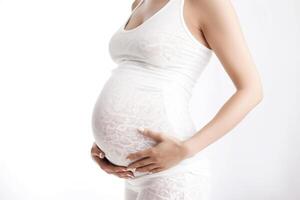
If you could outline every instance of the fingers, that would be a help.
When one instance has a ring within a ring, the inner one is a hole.
[[[149,157],[153,154],[153,150],[154,151],[152,147],[147,149],[139,151],[138,152],[129,154],[126,158],[132,160],[139,160],[143,158]]]
[[[105,157],[105,153],[99,148],[95,142],[94,142],[92,147],[91,150],[91,155],[93,156],[97,156],[101,158],[104,158]]]
[[[164,136],[163,133],[162,133],[155,131],[145,128],[138,128],[137,130],[142,134],[145,136],[150,138],[156,141],[156,142],[160,142],[164,140]]]
[[[117,167],[105,160],[108,160],[106,159],[100,159],[99,157],[95,156],[94,158],[95,160],[101,168],[104,171],[109,174],[114,175],[120,178],[134,178],[134,174],[130,171],[126,170],[126,167]]]
[[[121,172],[111,173],[114,175],[120,178],[125,178],[126,179],[130,178],[134,178],[134,176],[132,172],[128,171],[129,172]]]
[[[151,173],[155,173],[163,171],[164,169],[160,167],[155,168],[148,171]]]
[[[145,159],[138,160],[128,165],[127,168],[137,168],[145,166],[151,164],[155,163],[153,158],[143,158]]]
[[[91,150],[91,155],[93,159],[103,171],[107,172],[106,173],[114,175],[120,178],[133,178],[134,176],[134,174],[125,167],[112,164],[105,156],[104,152],[99,148],[95,142],[94,142],[92,147]]]
[[[107,158],[101,159],[99,157],[95,156],[93,158],[101,168],[103,170],[107,172],[108,173],[120,172],[124,172],[128,171],[126,167],[121,166],[117,166],[111,163],[110,162]]]
[[[116,166],[112,164],[109,165],[109,166],[111,170],[113,170],[115,172],[125,172],[130,171],[126,169],[128,168],[121,166]]]
[[[104,159],[102,159],[97,156],[92,156],[93,160],[96,161],[96,162],[100,168],[108,173],[114,172],[109,166],[108,162]]]
[[[128,168],[121,166],[117,166],[113,164],[106,158],[101,159],[98,155],[93,155],[92,157],[95,162],[99,165],[102,170],[109,174],[112,174],[118,177],[123,178],[130,178],[134,177],[134,174],[130,171],[126,169]]]
[[[156,164],[151,164],[141,167],[137,168],[136,171],[143,172],[149,172],[154,169],[157,168],[158,168]]]

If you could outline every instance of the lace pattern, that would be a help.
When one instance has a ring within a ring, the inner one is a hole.
[[[168,134],[173,134],[173,130],[166,114],[161,91],[158,89],[146,90],[140,89],[129,83],[120,83],[120,80],[116,78],[111,78],[106,84],[96,102],[93,114],[92,122],[95,140],[97,144],[105,153],[107,158],[116,165],[127,166],[131,161],[127,160],[126,157],[129,153],[136,152],[153,146],[156,142],[151,139],[145,137],[136,131],[138,127],[147,127],[153,130],[164,132]]]
[[[208,171],[196,172],[192,172],[187,170],[180,173],[174,173],[162,176],[153,177],[149,178],[147,177],[137,180],[125,180],[125,200],[205,200],[209,199],[211,183],[210,179],[211,179],[210,173]]]

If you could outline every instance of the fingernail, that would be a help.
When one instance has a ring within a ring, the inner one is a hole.
[[[135,172],[136,170],[136,168],[128,168],[129,171]]]
[[[104,155],[101,151],[99,154],[100,158],[104,158]]]
[[[132,178],[134,178],[134,176],[130,174],[128,174],[127,177]]]
[[[144,128],[140,127],[138,129],[139,132],[143,133],[144,132]]]

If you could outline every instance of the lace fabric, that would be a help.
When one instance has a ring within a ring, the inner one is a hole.
[[[148,177],[138,180],[140,181],[125,180],[125,200],[205,200],[209,199],[210,192],[211,188],[211,176],[209,171],[203,171],[193,172],[186,170],[187,171],[160,176],[148,178]]]
[[[105,153],[106,157],[114,164],[122,166],[127,166],[130,161],[125,158],[129,153],[136,152],[153,146],[156,142],[146,137],[137,132],[137,127],[142,127],[149,128],[156,131],[160,131],[170,135],[174,133],[166,115],[162,94],[161,90],[149,90],[139,89],[128,83],[119,84],[121,80],[116,77],[109,80],[103,89],[94,109],[93,116],[93,130],[96,143]]]
[[[192,37],[184,23],[182,12],[184,0],[170,0],[167,6],[148,20],[138,28],[127,31],[122,30],[123,24],[113,35],[109,43],[109,51],[112,59],[117,65],[109,79],[105,84],[95,104],[92,116],[92,124],[95,142],[105,153],[108,160],[117,165],[126,166],[133,161],[126,159],[127,155],[150,147],[156,144],[153,140],[144,136],[137,132],[137,127],[143,127],[174,136],[181,140],[191,137],[196,131],[189,112],[189,103],[194,85],[206,66],[212,54],[211,50],[196,42]],[[173,168],[153,174],[134,172],[135,178],[127,181],[126,192],[126,200],[206,200],[209,193],[209,177],[206,172],[209,168],[209,162],[202,153],[183,161]]]

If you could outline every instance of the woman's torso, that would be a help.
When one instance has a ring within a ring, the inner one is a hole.
[[[92,123],[96,143],[105,153],[107,158],[112,162],[118,165],[127,166],[131,161],[124,159],[128,154],[134,152],[147,148],[154,145],[154,141],[143,137],[137,132],[136,128],[143,127],[169,134],[183,140],[192,136],[196,131],[189,112],[189,101],[191,97],[194,85],[207,64],[213,52],[203,45],[192,36],[187,27],[183,19],[183,6],[184,0],[169,0],[162,8],[140,25],[129,30],[124,29],[125,23],[114,33],[109,42],[109,51],[112,59],[118,66],[112,70],[112,75],[106,83],[100,94],[94,107]],[[198,159],[202,159],[200,155]]]

